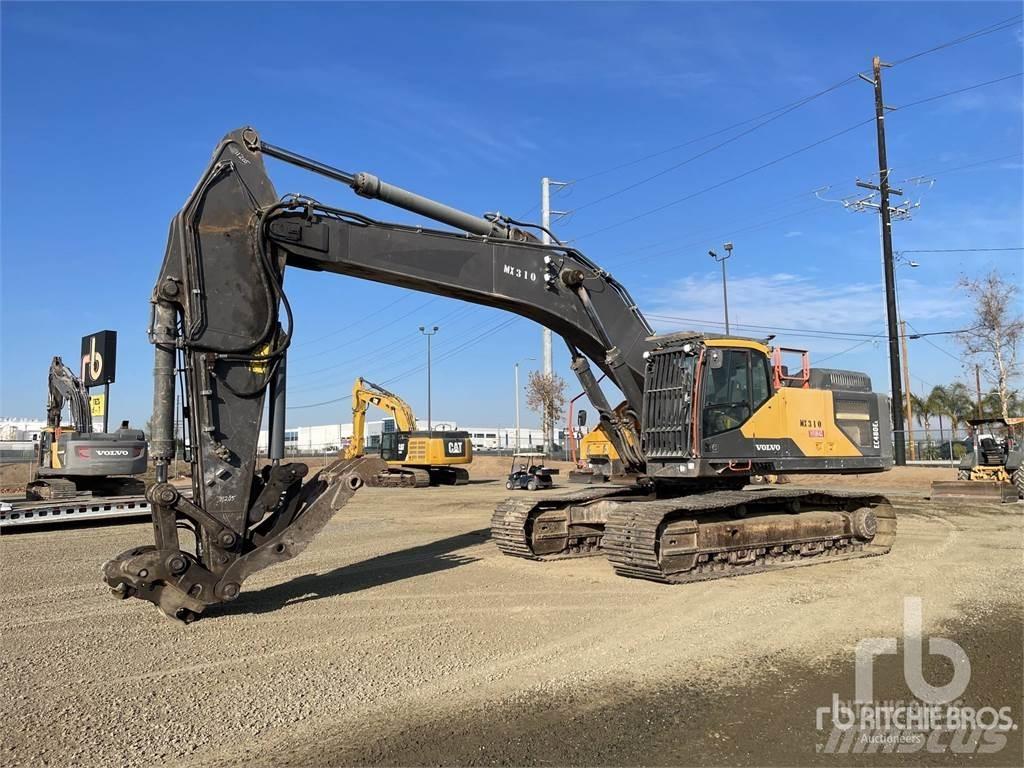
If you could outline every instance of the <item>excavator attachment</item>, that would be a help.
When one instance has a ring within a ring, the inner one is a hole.
[[[135,597],[153,602],[166,616],[188,623],[198,617],[208,606],[235,600],[245,579],[253,573],[299,555],[336,512],[347,503],[354,493],[381,470],[384,462],[373,458],[339,459],[302,484],[307,468],[300,463],[272,467],[254,511],[262,515],[242,536],[220,524],[179,494],[171,484],[155,484],[149,491],[156,527],[188,528],[196,533],[196,550],[189,552],[172,545],[136,547],[103,564],[103,578],[117,599]]]

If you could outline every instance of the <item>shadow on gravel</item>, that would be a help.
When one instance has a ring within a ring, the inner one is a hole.
[[[327,573],[306,575],[259,591],[245,593],[235,602],[217,611],[217,614],[262,613],[276,610],[285,605],[305,602],[354,592],[422,575],[446,570],[477,561],[479,558],[457,554],[458,550],[479,544],[490,537],[489,529],[483,528],[418,546],[379,556],[341,567]]]
[[[811,665],[780,650],[760,660],[744,686],[718,687],[713,680],[672,679],[671,664],[655,686],[601,683],[554,689],[525,689],[518,694],[451,713],[409,712],[409,721],[365,740],[353,739],[350,732],[324,733],[306,753],[290,744],[288,756],[298,764],[401,766],[511,765],[516,766],[820,766],[824,768],[904,768],[922,766],[1024,766],[1020,703],[1023,640],[1019,604],[999,606],[945,623],[939,634],[960,643],[971,663],[969,684],[960,702],[974,712],[1005,707],[1014,724],[1010,731],[928,729],[902,732],[906,744],[878,741],[885,731],[852,731],[835,741],[828,714],[818,729],[818,707],[828,711],[834,695],[848,702],[854,695],[854,650]],[[905,702],[913,698],[905,679],[902,638],[899,654],[878,656],[873,669],[874,693],[880,702]],[[919,669],[930,684],[945,685],[954,674],[947,658],[926,653]]]

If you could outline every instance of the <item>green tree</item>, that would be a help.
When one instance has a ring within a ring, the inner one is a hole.
[[[949,415],[949,394],[947,388],[941,385],[935,385],[928,395],[926,401],[926,405],[931,414],[937,417],[939,429],[939,446],[945,442],[945,437],[943,421],[943,417]],[[930,435],[928,437],[928,452],[931,454],[932,450]],[[929,455],[928,458],[933,458],[933,456]]]
[[[976,412],[976,407],[969,388],[963,382],[954,382],[946,388],[946,406],[945,411],[950,420],[951,429],[954,435],[962,430],[967,419],[972,418]]]
[[[924,427],[926,439],[930,434],[930,426],[933,413],[931,409],[931,403],[926,399],[911,393],[910,397],[914,419]]]

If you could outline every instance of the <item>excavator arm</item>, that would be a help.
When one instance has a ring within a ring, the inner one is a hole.
[[[60,428],[64,404],[68,404],[73,430],[80,434],[90,434],[93,430],[88,394],[81,381],[62,360],[60,356],[55,356],[51,363],[48,376],[47,426],[52,429]]]
[[[188,621],[209,606],[235,599],[247,575],[298,554],[352,494],[384,464],[371,458],[342,458],[304,482],[309,467],[283,461],[287,352],[291,337],[291,311],[283,286],[285,266],[344,274],[504,309],[540,323],[562,336],[572,354],[572,365],[628,469],[641,472],[644,463],[635,429],[643,403],[644,362],[652,330],[623,286],[578,251],[562,245],[546,246],[502,217],[475,217],[386,183],[369,174],[350,174],[263,142],[251,128],[226,135],[192,194],[172,221],[165,258],[152,296],[150,339],[155,348],[151,451],[156,463],[156,481],[148,493],[153,508],[154,544],[127,551],[104,565],[104,578],[116,596],[148,599],[169,615]],[[461,230],[457,232],[386,223],[295,195],[279,199],[263,165],[267,155],[342,182],[358,194],[410,210]],[[181,377],[192,466],[193,495],[188,500],[168,480],[168,466],[174,455],[175,390]],[[626,418],[615,413],[598,386],[587,359],[599,366],[626,397]],[[269,466],[258,468],[257,440],[265,402],[269,402]],[[192,545],[180,541],[181,531],[193,537]]]
[[[352,398],[353,434],[345,454],[346,458],[355,458],[365,454],[365,417],[369,406],[373,405],[391,414],[395,420],[398,432],[407,432],[415,429],[416,421],[410,405],[401,398],[380,386],[358,376],[353,384]]]

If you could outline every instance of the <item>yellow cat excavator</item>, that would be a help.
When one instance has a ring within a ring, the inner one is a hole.
[[[365,423],[367,410],[371,404],[393,416],[397,431],[382,433],[379,457],[388,463],[371,481],[371,485],[390,487],[426,487],[432,485],[460,485],[468,483],[469,477],[468,471],[455,465],[471,463],[472,459],[472,446],[469,433],[462,431],[416,431],[416,420],[410,405],[399,396],[368,380],[357,376],[352,391],[353,433],[350,444],[343,454],[344,459],[355,459],[365,456]]]

